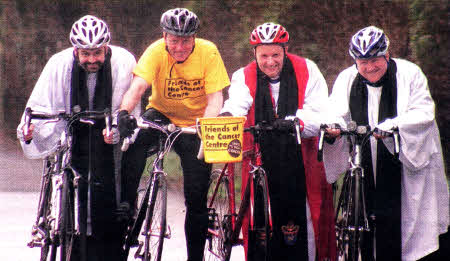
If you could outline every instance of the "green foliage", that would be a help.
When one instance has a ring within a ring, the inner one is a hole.
[[[164,170],[167,174],[168,185],[177,187],[180,183],[181,185],[183,180],[182,177],[182,171],[179,158],[175,152],[171,151],[167,155],[164,159]],[[155,154],[147,159],[147,163],[145,168],[144,170],[143,177],[149,177],[149,174],[152,169],[152,164],[156,156]]]
[[[370,25],[375,25],[384,29],[391,41],[391,56],[405,58],[419,65],[428,77],[430,90],[437,105],[438,121],[443,139],[449,148],[450,126],[444,124],[450,122],[449,105],[450,95],[448,91],[449,63],[448,47],[449,37],[448,16],[449,4],[447,0],[386,0],[363,1],[335,0],[255,0],[251,1],[237,0],[200,0],[196,1],[166,0],[138,0],[134,1],[118,0],[109,1],[101,0],[84,1],[78,0],[2,0],[0,4],[0,20],[2,24],[0,32],[0,60],[4,61],[0,73],[0,93],[1,97],[0,112],[6,120],[3,125],[9,133],[13,133],[28,98],[45,64],[51,55],[69,46],[68,33],[74,21],[85,14],[97,15],[107,22],[112,33],[112,44],[122,46],[131,51],[138,59],[151,42],[161,37],[159,22],[161,14],[166,10],[177,7],[188,7],[199,15],[201,26],[198,36],[212,41],[217,45],[230,76],[236,70],[254,59],[251,46],[248,41],[250,33],[256,25],[270,21],[282,24],[289,32],[291,37],[289,51],[313,60],[318,66],[325,78],[330,90],[338,73],[354,63],[348,54],[348,43],[352,34],[361,28]]]
[[[409,31],[410,43],[412,51],[413,60],[419,65],[427,77],[431,94],[435,101],[437,109],[437,113],[436,117],[439,126],[444,153],[444,157],[446,160],[448,177],[450,177],[448,169],[450,165],[450,141],[448,137],[450,137],[450,115],[448,103],[450,99],[450,95],[448,91],[449,75],[450,70],[448,48],[449,44],[449,28],[448,24],[449,18],[449,2],[444,0],[425,1],[417,0],[411,0],[409,3],[409,14],[411,22],[411,26]]]

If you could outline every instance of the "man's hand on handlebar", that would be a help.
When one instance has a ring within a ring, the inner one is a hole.
[[[374,130],[373,136],[377,139],[382,139],[387,137],[392,136],[393,130],[394,130],[398,127],[397,126],[396,122],[392,119],[386,119],[386,120],[376,126]]]
[[[289,119],[276,119],[273,123],[273,127],[277,130],[286,132],[290,132],[294,131],[295,125],[294,121]]]
[[[137,125],[136,119],[125,110],[121,110],[118,114],[118,126],[119,132],[121,137],[128,137],[132,136]]]
[[[339,124],[330,124],[325,127],[325,138],[329,138],[332,139],[340,137],[341,133],[341,129]]]
[[[103,134],[105,143],[110,144],[117,144],[119,141],[120,140],[120,136],[119,132],[117,128],[113,127],[110,132],[108,136],[107,134],[107,130],[105,129],[103,129],[102,134]]]
[[[30,124],[28,128],[25,124],[22,128],[23,138],[24,141],[28,142],[32,140],[33,138],[33,133],[35,126],[34,124]],[[26,129],[27,128],[29,129]]]

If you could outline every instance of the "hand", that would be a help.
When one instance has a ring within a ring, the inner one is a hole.
[[[273,123],[274,128],[277,130],[287,132],[293,132],[295,127],[295,124],[293,120],[280,119],[276,119]]]
[[[23,139],[25,142],[28,142],[32,140],[33,138],[33,132],[35,127],[34,124],[30,124],[30,126],[29,126],[27,131],[28,131],[27,135],[25,135],[25,128],[27,128],[27,126],[25,125],[22,127]]]
[[[336,138],[340,136],[340,129],[331,128],[327,128],[325,129],[326,133],[326,137],[332,138]]]
[[[325,130],[325,137],[330,139],[334,139],[340,137],[341,128],[339,124],[329,124]]]
[[[377,128],[376,127],[373,133],[373,136],[377,139],[383,139],[392,135],[392,132],[387,131],[383,131]]]
[[[110,134],[111,135],[107,136],[106,129],[103,129],[103,134],[105,143],[110,144],[116,144],[118,143],[120,139],[120,135],[118,129],[114,127],[111,130]]]
[[[397,127],[397,126],[396,122],[392,119],[386,119],[385,121],[381,123],[376,126],[373,135],[376,139],[381,139],[391,136],[393,129]]]
[[[125,110],[121,110],[118,114],[118,126],[119,132],[121,137],[129,137],[133,135],[134,131],[134,130],[137,126],[136,119]]]
[[[229,117],[233,116],[230,112],[224,112],[220,113],[217,117],[228,117],[231,116]]]

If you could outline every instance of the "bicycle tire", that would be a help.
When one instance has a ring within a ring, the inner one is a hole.
[[[231,250],[232,249],[226,247],[225,243],[229,241],[231,234],[231,213],[229,201],[230,198],[229,183],[227,176],[223,176],[220,179],[221,170],[214,170],[211,174],[207,202],[209,207],[208,210],[208,227],[203,260],[206,261],[220,261],[225,260]]]
[[[349,184],[349,176],[347,172],[344,177],[343,182],[341,186],[341,190],[336,209],[335,218],[336,237],[337,243],[337,261],[344,261],[348,260],[348,236],[347,224],[348,218],[348,211],[346,207],[348,206],[348,200],[346,197],[348,194]]]
[[[254,227],[252,231],[249,226],[248,253],[248,261],[265,261],[269,260],[269,242],[271,237],[270,210],[270,205],[268,193],[267,179],[265,174],[261,173],[261,170],[257,170],[260,172],[256,174],[253,185],[255,194],[254,199],[255,200],[254,207],[253,217]]]
[[[71,253],[74,236],[74,210],[73,183],[72,184],[73,175],[70,171],[66,170],[63,174],[63,184],[61,193],[60,222],[59,240],[60,246],[60,260],[63,261],[70,260]]]
[[[40,261],[47,261],[48,259],[51,246],[50,231],[51,228],[49,219],[48,218],[51,212],[50,210],[51,206],[52,185],[49,173],[45,178],[43,190],[42,202],[40,202],[39,207],[40,208],[38,212],[40,217],[42,218],[42,222],[39,225],[45,234],[42,240],[42,244],[41,248]]]
[[[141,200],[138,194],[137,200],[140,200],[139,204],[139,208],[133,222],[132,226],[130,226],[126,234],[126,238],[124,246],[124,252],[126,257],[128,257],[130,248],[139,244],[138,238],[144,221],[147,213],[148,203],[149,202],[150,188],[148,187],[145,191],[144,195]],[[135,256],[139,254],[136,252]]]
[[[149,206],[147,209],[147,215],[141,235],[144,235],[144,261],[161,261],[164,239],[166,235],[167,194],[167,183],[163,173],[153,174],[158,176],[155,181],[156,181],[152,189],[152,196],[150,200]]]
[[[350,260],[355,261],[359,260],[361,252],[360,249],[360,245],[362,236],[362,232],[360,229],[360,204],[362,201],[360,186],[361,187],[360,181],[361,183],[360,174],[359,170],[355,170],[352,174],[354,178],[353,191],[354,199],[353,197],[354,207],[352,213],[353,218],[352,223],[353,230],[351,231],[351,235],[350,239],[351,239],[349,247],[349,256]]]

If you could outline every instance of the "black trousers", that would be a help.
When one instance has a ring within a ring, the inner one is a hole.
[[[126,225],[118,221],[115,214],[116,207],[115,178],[113,152],[113,146],[104,143],[102,132],[103,127],[94,125],[94,127],[82,126],[78,126],[74,135],[74,140],[72,165],[81,177],[78,184],[78,199],[79,213],[78,220],[80,227],[80,234],[75,237],[71,255],[71,260],[82,261],[119,261],[122,254],[122,246]],[[91,233],[87,236],[87,225],[88,209],[90,209],[91,223]],[[90,186],[90,207],[88,204],[88,194]],[[90,171],[90,183],[88,183],[89,176]]]
[[[206,204],[210,173],[212,165],[197,159],[198,152],[200,145],[200,140],[196,135],[188,134],[181,134],[174,143],[174,149],[180,158],[183,173],[184,185],[184,193],[186,210],[185,225],[185,233],[187,245],[187,250],[188,260],[199,261],[203,260],[203,254],[208,222],[208,216]],[[135,141],[123,155],[122,164],[122,184],[124,188],[122,192],[122,200],[128,202],[131,206],[135,206],[136,202],[138,185],[144,169],[149,150],[153,152],[158,143],[158,139],[159,135],[158,131],[149,129],[140,131]],[[149,109],[144,114],[142,118],[153,121],[158,120],[166,124],[170,122],[164,115],[153,109]]]

